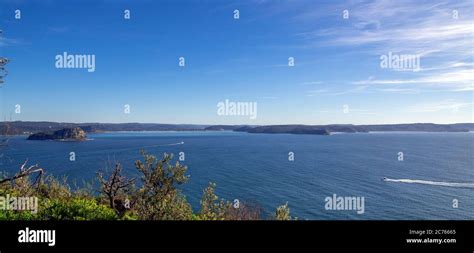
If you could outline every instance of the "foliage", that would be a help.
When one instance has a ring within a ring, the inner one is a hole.
[[[74,194],[71,189],[67,183],[67,177],[63,177],[59,180],[54,177],[50,176],[49,176],[45,178],[45,183],[41,185],[40,186],[37,190],[36,195],[43,197],[47,199],[56,199],[65,201],[73,197]]]
[[[180,191],[176,187],[187,182],[189,177],[186,173],[187,168],[177,162],[173,165],[171,162],[173,156],[165,153],[162,159],[158,160],[155,156],[147,154],[143,151],[144,162],[140,161],[136,161],[135,165],[137,169],[141,174],[141,180],[142,186],[135,195],[134,200],[136,211],[139,217],[146,220],[189,220],[192,214],[192,210],[190,205]]]
[[[216,183],[209,183],[208,187],[204,190],[201,202],[201,208],[200,212],[198,216],[200,220],[259,220],[260,218],[261,211],[258,205],[249,203],[241,202],[238,199],[236,203],[229,202],[219,198],[215,193]]]
[[[215,194],[215,190],[216,184],[210,182],[208,186],[203,192],[202,200],[200,201],[201,207],[199,218],[203,220],[223,220],[228,209],[232,208],[232,204],[223,200],[219,200],[218,196]]]
[[[288,203],[285,203],[287,204],[278,207],[275,213],[275,219],[278,220],[290,220],[294,219],[290,216],[290,210],[288,206]]]
[[[188,168],[178,162],[172,163],[173,155],[165,153],[161,159],[142,151],[143,161],[136,161],[135,166],[140,175],[140,183],[138,189],[134,179],[128,179],[122,175],[122,166],[118,163],[108,177],[103,171],[98,171],[98,180],[100,184],[99,195],[95,194],[93,189],[82,189],[72,190],[67,182],[67,178],[57,179],[49,175],[39,181],[31,179],[29,174],[0,183],[0,198],[6,195],[38,198],[38,212],[24,211],[2,210],[0,204],[0,220],[140,220],[260,220],[261,209],[258,205],[246,202],[233,203],[219,198],[215,192],[216,184],[210,183],[203,191],[199,212],[195,213],[179,188],[189,180],[189,176],[185,174]],[[287,202],[285,205],[278,207],[272,219],[281,220],[292,220]]]
[[[74,198],[73,200],[67,201],[54,200],[50,202],[46,209],[43,210],[39,215],[42,219],[53,220],[108,220],[117,219],[116,213],[110,208],[105,205],[99,204],[94,199],[88,199]]]

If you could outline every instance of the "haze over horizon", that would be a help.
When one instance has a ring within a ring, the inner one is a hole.
[[[43,121],[78,123],[139,123],[226,125],[270,125],[299,124],[314,125],[343,124],[474,123],[474,52],[472,45],[474,30],[473,4],[468,0],[453,3],[441,1],[390,1],[376,0],[353,2],[344,1],[318,2],[306,0],[298,1],[192,1],[185,5],[172,1],[161,4],[150,1],[120,1],[112,4],[108,1],[60,2],[29,2],[0,0],[2,7],[0,14],[0,55],[12,60],[7,66],[9,73],[0,89],[0,115],[2,120]],[[95,55],[95,71],[89,72],[85,69],[57,69],[55,56],[65,53]],[[216,105],[225,100],[254,103],[258,106],[256,118],[218,115]],[[415,71],[381,67],[381,57],[393,54],[420,55],[419,68]],[[129,21],[123,18],[125,8],[132,12]],[[178,66],[180,56],[185,58],[185,67]],[[21,10],[21,19],[15,19],[16,9]],[[124,113],[124,105],[130,105],[130,114]],[[239,10],[239,19],[234,19],[234,10]],[[21,105],[21,113],[15,113],[16,105]],[[348,10],[348,19],[343,18],[343,10]],[[289,66],[289,57],[294,58],[294,66]]]

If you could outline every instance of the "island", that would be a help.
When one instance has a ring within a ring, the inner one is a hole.
[[[86,134],[84,130],[82,128],[78,127],[73,127],[75,128],[66,128],[49,133],[41,132],[33,134],[30,135],[27,140],[49,140],[70,141],[82,141],[86,140]]]

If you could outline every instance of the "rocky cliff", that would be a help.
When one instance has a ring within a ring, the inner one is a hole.
[[[81,141],[86,139],[86,134],[84,130],[79,127],[75,127],[73,128],[66,128],[56,131],[52,133],[46,133],[42,132],[33,134],[28,137],[28,140],[70,140]]]

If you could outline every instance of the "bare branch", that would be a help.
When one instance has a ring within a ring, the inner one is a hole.
[[[13,182],[17,179],[36,173],[39,173],[34,182],[33,185],[38,183],[38,187],[41,180],[41,178],[44,172],[44,170],[38,166],[38,164],[31,166],[27,169],[25,171],[25,167],[28,161],[27,159],[21,166],[20,168],[20,172],[19,172],[14,176],[9,178],[5,178],[0,180],[0,184],[2,183],[9,182]]]

